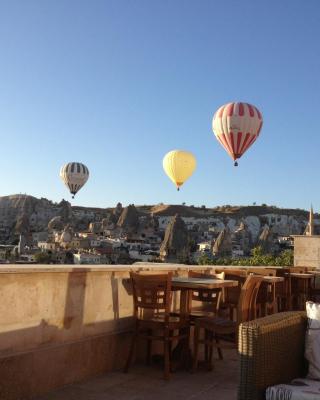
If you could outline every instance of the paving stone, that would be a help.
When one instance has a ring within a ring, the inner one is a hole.
[[[208,371],[203,368],[192,374],[187,371],[177,371],[173,373],[169,381],[163,380],[163,371],[161,365],[133,365],[128,375],[121,372],[116,372],[97,377],[84,382],[74,384],[39,397],[34,400],[167,400],[210,400],[214,399],[225,400],[236,400],[237,394],[238,366],[237,354],[233,351],[224,351],[224,360],[214,360],[214,371]]]

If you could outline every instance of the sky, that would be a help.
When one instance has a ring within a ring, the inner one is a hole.
[[[213,207],[224,204],[245,205],[265,203],[282,207],[308,208],[312,202],[315,210],[320,210],[319,154],[320,150],[320,0],[231,0],[227,1],[209,0],[67,0],[1,0],[0,9],[0,195],[23,193],[56,201],[67,199],[74,205],[109,207],[120,201],[124,204],[182,204]],[[259,138],[240,160],[237,168],[216,139],[211,128],[213,113],[222,105],[231,101],[243,101],[256,105],[263,114],[264,124]],[[162,160],[165,154],[172,149],[182,149],[194,152],[198,165],[194,174],[178,192],[163,171]],[[58,176],[60,167],[70,161],[84,162],[90,170],[90,179],[73,200]]]

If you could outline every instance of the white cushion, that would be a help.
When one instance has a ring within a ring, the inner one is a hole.
[[[277,385],[267,388],[266,393],[266,400],[320,400],[320,382],[315,380],[303,379],[295,379],[289,384],[281,384]]]
[[[307,378],[320,380],[320,303],[308,302],[306,304],[306,308],[308,320],[308,327],[306,335],[305,352],[305,357],[309,364],[309,369],[308,373]]]

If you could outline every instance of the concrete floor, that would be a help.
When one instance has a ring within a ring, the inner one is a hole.
[[[158,365],[153,365],[149,367],[142,365],[137,365],[133,366],[128,374],[121,372],[115,372],[106,374],[89,380],[85,382],[70,385],[40,397],[34,400],[161,400],[169,400],[173,399],[190,400],[210,400],[214,399],[225,400],[236,400],[237,385],[238,377],[238,360],[236,351],[224,351],[224,360],[215,359],[215,366],[213,371],[209,372],[200,366],[198,372],[194,374],[184,371],[173,372],[170,381],[165,381],[162,377],[162,368]]]

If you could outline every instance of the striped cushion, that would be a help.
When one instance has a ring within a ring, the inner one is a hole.
[[[266,392],[266,400],[320,400],[320,381],[305,379],[295,379],[289,384],[281,384],[274,386],[268,388]]]

